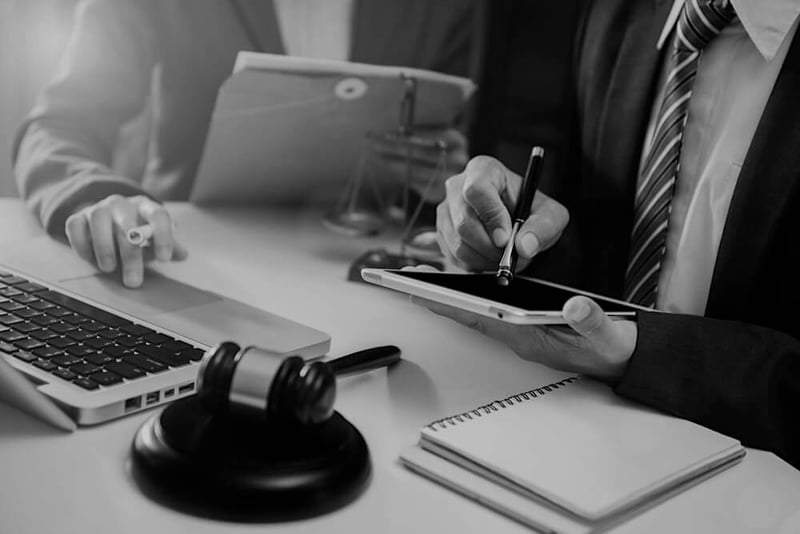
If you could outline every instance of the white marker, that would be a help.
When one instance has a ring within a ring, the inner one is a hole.
[[[132,245],[143,247],[148,246],[153,234],[153,227],[149,224],[138,226],[128,230],[126,236],[127,241]]]

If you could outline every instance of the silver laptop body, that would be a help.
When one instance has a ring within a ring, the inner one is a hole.
[[[134,290],[123,287],[118,274],[108,275],[93,273],[84,267],[81,273],[60,273],[56,262],[34,262],[23,256],[18,262],[3,257],[0,269],[87,303],[103,310],[204,350],[224,341],[232,341],[243,346],[255,345],[275,352],[277,359],[289,353],[311,358],[326,354],[330,346],[330,336],[323,332],[231,299],[181,283],[154,272],[147,272],[144,287]],[[171,367],[164,371],[90,391],[54,375],[1,350],[0,357],[31,380],[38,391],[51,399],[79,425],[92,425],[165,403],[194,393],[199,361],[180,367]],[[30,404],[17,394],[16,403]],[[33,413],[29,405],[21,408]]]

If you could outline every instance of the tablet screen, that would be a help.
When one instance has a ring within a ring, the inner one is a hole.
[[[567,300],[578,293],[569,290],[553,287],[530,280],[516,277],[508,287],[499,286],[496,282],[496,277],[495,273],[477,274],[463,274],[415,271],[407,271],[394,270],[394,274],[437,285],[446,288],[511,306],[531,311],[560,311]],[[637,308],[596,297],[591,297],[607,312],[611,313],[630,312],[637,312]]]

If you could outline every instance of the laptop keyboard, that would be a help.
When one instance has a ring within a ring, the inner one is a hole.
[[[16,358],[86,390],[95,390],[120,384],[174,368],[189,365],[200,360],[204,353],[202,349],[76,299],[45,286],[7,272],[0,271],[0,350]]]

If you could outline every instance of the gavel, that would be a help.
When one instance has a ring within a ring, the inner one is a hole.
[[[344,375],[364,372],[393,364],[400,360],[400,349],[395,346],[380,346],[355,352],[330,361],[307,361],[298,356],[289,356],[279,360],[273,352],[251,346],[243,349],[234,342],[223,342],[208,351],[203,357],[198,376],[198,397],[203,407],[214,413],[237,413],[249,416],[263,416],[271,419],[301,425],[319,424],[329,419],[333,413],[336,394],[336,377]]]

